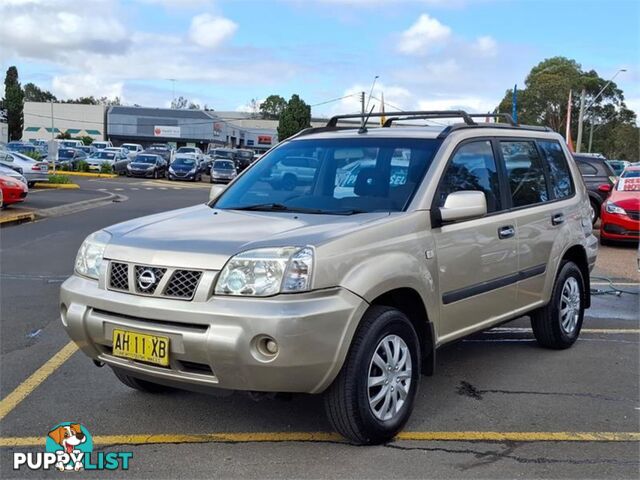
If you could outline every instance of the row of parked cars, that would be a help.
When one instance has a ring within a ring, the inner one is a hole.
[[[38,161],[16,150],[9,150],[8,146],[0,144],[0,205],[3,208],[16,203],[24,202],[27,196],[29,188],[33,186],[36,182],[46,182],[49,180],[48,175],[48,163],[45,161]]]

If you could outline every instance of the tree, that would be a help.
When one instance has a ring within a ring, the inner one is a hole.
[[[171,103],[171,108],[174,109],[185,109],[187,106],[189,102],[185,97],[181,96],[173,99]]]
[[[295,93],[288,102],[280,115],[279,124],[277,130],[279,140],[282,141],[304,129],[310,127],[311,113],[311,108]]]
[[[60,132],[56,137],[56,139],[71,139],[71,135],[67,132]]]
[[[260,115],[260,108],[261,104],[260,103],[256,98],[252,98],[249,102],[248,107],[251,114],[251,118],[258,118]]]
[[[51,102],[49,101],[57,102],[57,97],[48,91],[40,89],[38,86],[32,83],[28,83],[24,85],[24,101],[37,102]]]
[[[277,119],[281,114],[287,105],[286,100],[282,97],[278,95],[270,95],[259,105],[259,109],[261,114],[263,118],[268,119]]]
[[[200,105],[191,101],[190,101],[187,108],[190,110],[200,110]]]
[[[5,80],[5,95],[3,99],[3,107],[7,110],[8,130],[8,134],[9,140],[18,140],[22,138],[23,123],[24,93],[20,85],[18,78],[18,72],[16,66],[12,66],[7,69]]]
[[[604,123],[615,117],[622,123],[635,122],[635,113],[625,107],[623,93],[616,84],[600,77],[595,70],[583,71],[581,65],[574,60],[563,57],[554,57],[545,60],[533,67],[525,80],[525,88],[517,91],[517,102],[518,122],[526,124],[545,125],[558,132],[564,133],[566,127],[567,105],[570,91],[572,91],[572,107],[571,132],[577,133],[581,91],[585,89],[585,105],[592,105],[585,113],[583,147],[588,140],[588,131],[592,121],[594,125]],[[511,109],[513,90],[508,90],[497,108],[499,112],[510,113]],[[604,87],[602,94],[596,100],[595,98]]]

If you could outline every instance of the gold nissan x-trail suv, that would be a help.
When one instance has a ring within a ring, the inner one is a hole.
[[[308,129],[279,144],[225,187],[213,187],[210,202],[120,223],[88,236],[78,252],[74,274],[61,286],[61,320],[70,337],[99,365],[107,364],[125,385],[151,393],[172,387],[197,389],[218,388],[263,392],[324,393],[328,418],[335,429],[355,443],[380,443],[393,437],[409,418],[422,375],[432,375],[438,346],[527,314],[539,345],[560,350],[574,344],[580,332],[585,308],[589,307],[589,275],[596,259],[597,243],[592,233],[589,198],[579,172],[561,136],[544,128],[515,125],[507,114],[500,123],[478,123],[465,111],[387,113],[383,126],[376,128],[337,126],[354,115],[334,117],[325,127]],[[457,116],[464,120],[442,128],[415,123]]]

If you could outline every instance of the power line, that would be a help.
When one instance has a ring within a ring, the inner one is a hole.
[[[351,94],[336,98],[322,102],[316,104],[310,105],[310,107],[314,107],[331,103],[348,98],[355,96],[360,95],[360,93],[354,93],[352,94]]]

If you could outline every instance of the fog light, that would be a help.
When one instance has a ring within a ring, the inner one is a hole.
[[[277,343],[273,340],[271,339],[266,341],[265,347],[267,351],[271,354],[275,354],[278,352],[278,348]]]

